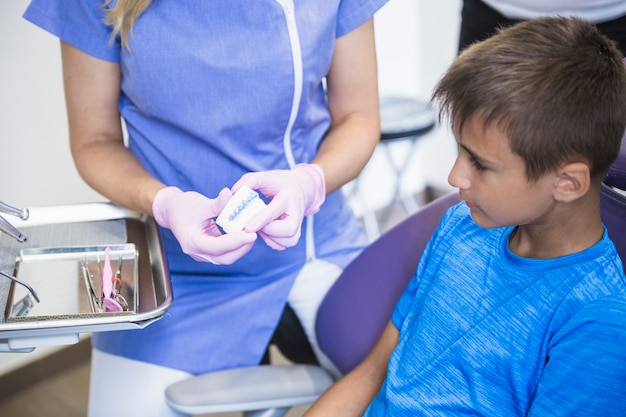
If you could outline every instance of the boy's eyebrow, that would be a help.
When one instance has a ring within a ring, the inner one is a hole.
[[[458,143],[458,145],[466,151],[470,156],[473,159],[482,165],[487,165],[485,166],[491,165],[490,161],[487,160],[481,157],[465,145]]]

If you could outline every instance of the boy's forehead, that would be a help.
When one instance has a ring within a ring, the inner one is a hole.
[[[512,150],[507,132],[503,125],[499,123],[486,123],[484,119],[478,117],[474,117],[467,120],[462,126],[461,130],[455,133],[455,137],[458,144],[474,156],[486,161],[490,161],[494,163],[508,161],[512,158],[520,158]]]
[[[510,144],[506,123],[500,120],[489,120],[482,115],[478,114],[461,121],[456,122],[453,127],[453,133],[458,143],[468,138],[477,138],[494,137],[508,145]]]

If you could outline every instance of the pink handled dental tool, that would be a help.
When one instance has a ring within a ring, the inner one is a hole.
[[[106,247],[105,251],[105,255],[104,264],[102,272],[102,284],[103,302],[105,311],[110,312],[119,312],[124,311],[122,307],[116,300],[112,298],[113,282],[113,273],[111,265],[110,252],[110,248]]]

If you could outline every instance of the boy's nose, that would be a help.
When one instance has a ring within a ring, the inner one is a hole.
[[[448,178],[448,183],[453,187],[460,189],[465,189],[469,188],[470,183],[469,178],[467,175],[467,170],[463,168],[463,163],[459,157],[457,157],[454,164],[449,173]]]

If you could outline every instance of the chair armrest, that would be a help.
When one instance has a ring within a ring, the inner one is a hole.
[[[288,407],[314,402],[334,381],[332,377],[320,367],[309,365],[261,365],[214,372],[189,378],[170,385],[164,394],[169,405],[178,411],[189,414],[222,413]]]

